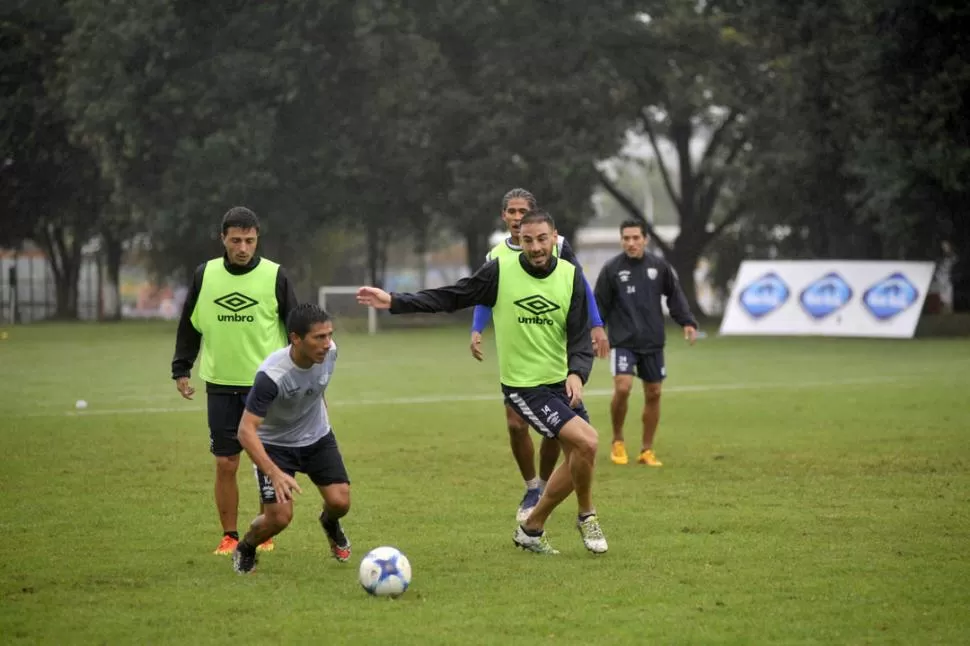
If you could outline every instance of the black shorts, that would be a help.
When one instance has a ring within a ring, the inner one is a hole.
[[[590,418],[582,402],[575,408],[571,408],[565,389],[565,383],[533,387],[510,387],[501,385],[506,404],[514,410],[538,432],[546,437],[555,438],[566,423],[578,416],[588,422]]]
[[[666,378],[666,372],[663,350],[644,352],[637,352],[623,348],[612,348],[610,362],[612,376],[636,374],[642,381],[650,383],[660,383]]]
[[[313,444],[302,447],[287,447],[264,443],[263,445],[269,457],[281,470],[292,476],[299,472],[307,475],[314,484],[321,486],[344,483],[349,484],[349,479],[333,430]],[[254,469],[261,501],[267,504],[276,503],[276,496],[271,480],[254,465]]]
[[[241,445],[238,441],[238,428],[245,409],[245,403],[248,393],[246,389],[238,392],[207,392],[207,404],[210,439],[210,452],[217,457],[227,457],[239,455],[243,450]]]

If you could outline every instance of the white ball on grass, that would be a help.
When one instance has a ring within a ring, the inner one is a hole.
[[[382,546],[372,550],[362,559],[359,570],[359,580],[362,587],[371,595],[395,598],[404,593],[407,589],[411,581],[411,565],[406,556],[396,548],[388,546]]]

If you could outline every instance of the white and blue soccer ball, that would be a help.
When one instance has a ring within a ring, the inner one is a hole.
[[[363,588],[370,594],[375,596],[398,597],[406,591],[411,581],[412,572],[410,563],[406,556],[396,548],[388,546],[382,546],[372,550],[362,559],[359,570],[359,581]]]

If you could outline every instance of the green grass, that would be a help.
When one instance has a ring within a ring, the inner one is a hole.
[[[585,553],[575,529],[572,497],[550,519],[549,538],[563,553],[549,559],[519,552],[511,545],[514,511],[523,490],[508,449],[492,348],[484,365],[469,358],[462,329],[403,330],[371,337],[337,333],[342,355],[327,399],[353,483],[353,508],[344,525],[357,550],[350,565],[330,560],[316,520],[319,496],[309,488],[297,502],[294,522],[250,578],[234,575],[228,558],[210,555],[219,537],[211,491],[212,475],[202,397],[191,403],[180,400],[168,375],[175,327],[161,324],[19,326],[0,345],[3,372],[0,489],[0,641],[5,644],[55,643],[490,644],[581,643],[597,640],[611,644],[956,644],[970,641],[970,482],[968,382],[969,340],[707,339],[688,349],[672,338],[658,449],[664,468],[616,467],[609,462],[608,365],[598,361],[586,400],[602,440],[594,494],[611,550],[601,558]],[[415,571],[411,590],[397,601],[369,598],[356,583],[356,565],[367,548],[395,544],[409,556]],[[248,466],[240,471],[243,523],[255,513],[255,488]],[[627,423],[628,439],[637,437],[638,396]],[[89,410],[74,413],[76,399],[88,400]]]

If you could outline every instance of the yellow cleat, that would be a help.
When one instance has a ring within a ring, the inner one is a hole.
[[[257,547],[257,551],[262,552],[270,552],[274,550],[275,546],[272,537],[261,544]]]
[[[649,466],[658,467],[662,466],[662,462],[658,460],[653,450],[648,449],[643,451],[642,451],[638,459],[638,463],[647,465]]]
[[[212,553],[216,555],[231,555],[235,549],[239,541],[229,536],[223,536],[223,537],[219,545]]]
[[[612,444],[610,457],[613,463],[619,465],[624,465],[628,463],[628,456],[623,441],[614,441]]]

